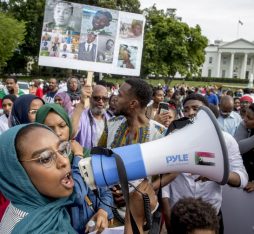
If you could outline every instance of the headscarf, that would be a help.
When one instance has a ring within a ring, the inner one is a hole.
[[[79,100],[81,95],[81,85],[80,81],[76,78],[74,77],[72,77],[68,79],[67,82],[67,93],[70,97],[71,101],[75,100]],[[70,87],[70,83],[71,79],[76,79],[77,81],[78,87],[77,85],[77,90],[73,92],[74,91],[71,91]]]
[[[36,118],[35,122],[37,122],[43,124],[44,124],[46,118],[49,112],[53,112],[52,111],[59,115],[65,122],[69,128],[69,140],[72,134],[72,125],[70,119],[67,114],[63,107],[58,104],[54,103],[48,103],[39,108],[39,109],[36,114]]]
[[[57,96],[60,97],[63,102],[63,107],[70,117],[71,113],[72,115],[73,110],[72,103],[69,95],[65,92],[60,92],[56,94],[55,97],[56,98]]]
[[[0,190],[6,198],[10,200],[15,207],[27,213],[29,213],[13,228],[12,234],[41,233],[76,233],[70,223],[70,218],[66,209],[65,206],[73,203],[74,195],[68,197],[56,199],[50,199],[42,195],[34,186],[26,172],[18,160],[15,145],[15,140],[17,135],[20,130],[29,125],[40,125],[40,124],[33,123],[25,125],[23,124],[11,128],[5,132],[0,137]],[[46,128],[47,126],[41,125]]]
[[[58,104],[54,103],[48,103],[39,108],[39,109],[36,114],[36,118],[35,122],[37,122],[43,124],[44,124],[46,118],[49,112],[53,111],[54,112],[60,116],[65,122],[69,128],[69,140],[71,139],[72,133],[72,126],[71,121],[65,110]],[[83,157],[89,157],[90,155],[90,150],[85,148],[83,148]],[[70,158],[71,163],[73,155],[71,153]]]
[[[26,94],[17,98],[14,102],[10,118],[11,124],[11,126],[17,126],[15,125],[30,123],[30,121],[28,117],[28,114],[30,107],[31,102],[35,99],[38,99],[42,101],[44,105],[44,100],[34,95],[30,94]]]

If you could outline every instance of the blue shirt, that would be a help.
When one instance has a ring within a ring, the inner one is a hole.
[[[220,115],[217,120],[220,126],[223,131],[227,132],[233,136],[235,135],[235,132],[239,125],[242,120],[241,116],[237,113],[233,111],[232,111],[228,117],[224,118]]]
[[[213,93],[208,94],[210,95],[206,95],[208,102],[212,104],[217,105],[219,104],[219,101],[217,95]]]
[[[75,206],[71,207],[70,211],[72,220],[72,225],[75,230],[80,234],[84,234],[85,227],[90,219],[100,208],[104,210],[108,213],[108,219],[113,219],[113,214],[111,208],[104,204],[113,205],[113,200],[111,191],[107,188],[102,188],[98,189],[100,200],[96,196],[92,190],[87,186],[82,177],[79,170],[78,164],[81,158],[79,157],[74,157],[72,164],[72,174],[74,181],[74,186],[77,197],[75,201]],[[92,207],[88,205],[84,198],[85,196],[89,196],[88,197],[92,203]],[[100,201],[101,199],[103,203]]]

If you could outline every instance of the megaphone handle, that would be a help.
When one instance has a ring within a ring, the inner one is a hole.
[[[140,233],[136,223],[131,213],[130,207],[129,204],[129,192],[127,176],[125,167],[122,159],[118,154],[114,154],[114,155],[116,162],[119,179],[122,189],[123,194],[125,199],[126,205],[126,215],[129,212],[131,223],[133,233],[138,234]]]

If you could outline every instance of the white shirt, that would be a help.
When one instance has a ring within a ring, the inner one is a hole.
[[[221,130],[227,132],[233,136],[235,135],[235,132],[242,120],[241,116],[237,113],[233,111],[232,111],[228,117],[226,118],[224,118],[221,116],[218,117],[217,120],[221,128]]]
[[[8,119],[6,115],[4,113],[1,117],[0,115],[0,135],[4,132],[9,129],[8,123]]]
[[[222,187],[218,183],[211,181],[203,182],[199,181],[195,182],[195,179],[199,177],[199,175],[192,175],[188,173],[182,173],[177,176],[173,182],[166,186],[162,190],[162,197],[169,197],[171,206],[172,206],[180,199],[186,197],[190,197],[197,198],[201,197],[204,201],[209,202],[216,209],[218,214],[221,207],[222,199]],[[243,163],[240,153],[238,145],[234,138],[229,134],[223,131],[223,134],[228,152],[230,172],[236,172],[240,177],[241,182],[240,187],[242,188],[246,186],[248,182],[248,176]]]
[[[18,222],[19,222],[29,213],[23,212],[25,211],[20,210],[12,205],[12,203],[11,202],[8,206],[0,223],[0,233],[9,234],[10,234]]]

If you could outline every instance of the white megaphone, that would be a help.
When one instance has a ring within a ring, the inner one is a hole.
[[[175,131],[167,136],[157,140],[147,143],[130,145],[112,149],[114,153],[119,155],[123,161],[126,171],[128,181],[140,179],[149,176],[174,172],[185,172],[203,176],[208,178],[221,184],[226,184],[228,180],[229,171],[227,150],[223,136],[214,114],[206,107],[201,107],[192,123],[179,130]],[[92,157],[80,160],[79,165],[80,172],[88,186],[93,189],[110,185],[114,185],[119,183],[119,179],[116,162],[114,157],[110,157],[103,155],[92,155]]]

